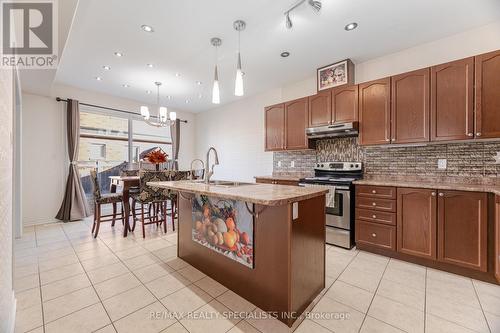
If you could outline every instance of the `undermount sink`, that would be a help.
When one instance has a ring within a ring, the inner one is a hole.
[[[239,182],[233,181],[213,180],[212,180],[207,184],[209,185],[225,187],[234,187],[246,185],[254,185],[254,183]],[[197,181],[192,181],[195,183],[204,183],[204,180],[195,180]]]

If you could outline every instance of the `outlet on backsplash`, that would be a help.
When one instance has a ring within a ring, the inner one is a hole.
[[[292,168],[296,167],[295,166],[295,161],[291,161],[290,166]]]
[[[500,152],[496,152],[496,156],[494,157],[495,161],[495,164],[500,164]]]
[[[282,165],[281,161],[278,161],[277,166],[279,167],[283,166]]]
[[[447,159],[438,159],[438,169],[442,170],[446,170],[447,168]]]

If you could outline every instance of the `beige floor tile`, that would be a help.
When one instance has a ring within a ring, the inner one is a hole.
[[[43,261],[39,261],[39,268],[40,272],[42,272],[54,269],[62,266],[66,266],[66,265],[78,263],[79,261],[78,257],[74,254],[70,254],[72,255],[67,255],[65,256],[52,259],[45,260]]]
[[[426,279],[425,270],[422,272],[417,272],[407,269],[403,270],[403,269],[396,268],[392,267],[388,267],[384,273],[384,279],[400,283],[418,290],[424,291],[426,286]]]
[[[81,289],[91,286],[91,284],[85,273],[83,273],[68,278],[51,283],[42,286],[42,297],[44,302],[64,295],[75,291]]]
[[[191,333],[206,333],[208,328],[211,333],[220,333],[225,332],[232,328],[238,321],[223,317],[223,313],[230,311],[230,310],[220,303],[215,300],[200,308],[193,313],[192,317],[187,317],[180,320],[181,324]]]
[[[500,316],[487,312],[485,312],[485,314],[489,327],[491,330],[491,332],[500,332]]]
[[[426,328],[425,333],[442,333],[444,332],[449,333],[471,333],[475,332],[464,327],[451,322],[436,316],[426,313]]]
[[[177,244],[178,238],[178,237],[177,233],[171,233],[163,237],[163,239],[167,241],[172,244]]]
[[[95,289],[101,300],[104,300],[126,291],[141,285],[141,282],[131,273],[126,273],[126,274],[115,277],[94,285]]]
[[[155,297],[142,285],[135,288],[122,293],[103,301],[103,303],[111,319],[115,321],[128,315],[136,311],[145,306],[155,302]]]
[[[120,261],[119,260],[115,255],[111,254],[107,254],[105,255],[86,260],[82,261],[81,263],[85,270],[87,271],[94,270],[99,268],[108,266],[116,263]]]
[[[345,269],[354,258],[354,256],[339,253],[335,251],[328,251],[325,262],[326,276],[336,279]]]
[[[191,284],[189,280],[177,273],[173,273],[164,276],[152,281],[147,283],[146,286],[157,298],[162,298],[170,294]]]
[[[48,301],[43,303],[44,315],[45,324],[79,310],[83,308],[94,304],[100,302],[93,288],[91,287],[87,287],[54,299]]]
[[[170,312],[175,313],[177,318],[181,318],[185,316],[189,312],[191,312],[199,308],[212,300],[212,297],[208,294],[202,291],[201,289],[194,285],[190,285],[177,291],[161,299],[161,301],[163,304]]]
[[[175,318],[170,317],[166,308],[159,302],[155,302],[115,322],[114,325],[118,333],[134,333],[138,332],[145,333],[158,333],[170,326],[176,322]]]
[[[433,295],[450,301],[451,302],[462,304],[480,309],[481,309],[476,292],[470,279],[445,279],[441,280],[441,279],[428,278],[427,281],[426,291],[428,295]]]
[[[178,270],[183,268],[189,265],[188,263],[181,259],[177,257],[172,257],[167,260],[165,260],[163,261],[175,270]]]
[[[169,246],[172,246],[173,244],[161,238],[159,239],[157,239],[150,241],[140,245],[147,250],[152,252],[158,250],[162,249]]]
[[[154,280],[158,278],[174,272],[172,268],[166,264],[161,262],[162,263],[155,263],[151,265],[134,270],[132,271],[142,283],[146,283]]]
[[[253,312],[256,308],[256,306],[247,300],[230,290],[228,290],[217,298],[218,301],[227,307],[231,310],[238,313],[249,313]]]
[[[33,330],[31,330],[27,333],[44,333],[44,329],[42,325],[41,327],[39,327]]]
[[[42,312],[42,307],[40,303],[31,307],[16,311],[16,315],[15,330],[16,333],[20,332],[27,332],[43,325]]]
[[[100,247],[84,251],[77,252],[77,255],[80,260],[80,261],[84,261],[95,258],[104,257],[112,255],[111,249],[110,251],[108,248]]]
[[[404,305],[379,295],[376,295],[369,309],[368,315],[407,332],[424,332],[424,312],[418,310]]]
[[[366,260],[367,262],[374,263],[381,265],[385,267],[389,262],[390,258],[380,255],[367,252],[363,251],[359,251],[358,256],[357,254],[356,259],[361,260]]]
[[[294,332],[297,333],[330,333],[331,331],[311,320],[307,319],[302,322]]]
[[[378,320],[369,316],[367,316],[360,331],[360,333],[404,333],[404,331]]]
[[[415,289],[404,284],[403,284],[383,278],[377,290],[377,295],[380,295],[392,300],[403,304],[407,306],[413,307],[420,311],[424,311],[425,305],[425,291],[423,290]]]
[[[206,276],[204,273],[190,265],[185,267],[178,270],[177,272],[183,276],[187,279],[192,282],[195,282],[201,279]]]
[[[61,318],[46,325],[45,333],[64,333],[68,332],[75,333],[88,333],[93,332],[110,324],[110,321],[101,303],[98,303],[80,310],[69,315]]]
[[[356,268],[349,265],[339,277],[338,280],[348,283],[355,286],[373,293],[375,292],[382,277],[383,271],[369,271],[362,269]],[[359,268],[360,264],[357,265]]]
[[[163,261],[166,262],[177,257],[177,246],[172,246],[166,247],[159,250],[153,251],[152,253]],[[172,268],[176,269],[175,267]]]
[[[490,313],[500,316],[500,286],[478,281],[474,281],[474,285],[481,304],[483,310]]]
[[[21,278],[15,279],[14,280],[14,291],[19,292],[39,287],[40,282],[38,274],[33,274]]]
[[[426,312],[473,330],[480,332],[488,332],[487,324],[481,309],[463,304],[460,304],[452,301],[439,295],[432,293],[428,293],[426,296]]]
[[[20,292],[16,292],[15,296],[17,301],[16,305],[16,309],[18,310],[22,310],[41,304],[41,301],[40,288],[32,288],[34,289],[30,289]]]
[[[178,322],[177,322],[170,326],[166,329],[160,332],[163,333],[190,333]]]
[[[388,265],[387,269],[394,269],[406,271],[409,271],[417,275],[425,275],[427,270],[426,267],[411,263],[391,258]]]
[[[363,313],[367,312],[371,302],[374,294],[363,289],[353,286],[341,281],[336,281],[326,293],[325,296],[329,297],[339,302],[349,306]]]
[[[352,308],[338,302],[337,302],[330,298],[324,297],[319,302],[312,311],[310,315],[310,319],[334,332],[344,332],[342,333],[358,332],[363,322],[364,314]]]
[[[103,267],[87,272],[89,278],[93,284],[96,284],[104,281],[124,274],[130,271],[120,262],[117,263]]]
[[[148,251],[143,248],[139,246],[135,246],[137,247],[132,247],[124,250],[115,252],[116,256],[123,260],[130,259],[138,256],[143,255],[148,253]]]
[[[228,290],[227,288],[218,282],[207,276],[195,282],[195,284],[204,291],[209,294],[213,297],[217,297],[223,293]]]
[[[30,264],[22,266],[16,266],[14,269],[14,278],[17,279],[28,276],[29,275],[38,274],[38,266],[35,262],[35,264]]]
[[[155,263],[161,262],[160,259],[150,253],[149,253],[142,255],[129,259],[124,260],[124,264],[131,270],[135,270],[143,267],[151,265]]]
[[[72,264],[48,271],[40,273],[40,277],[42,285],[48,284],[57,281],[61,280],[66,279],[73,276],[84,273],[83,267],[78,263]]]
[[[31,256],[19,258],[15,254],[13,259],[14,263],[14,266],[17,267],[21,267],[27,265],[37,265],[38,263],[38,257],[36,256]]]
[[[94,332],[95,333],[116,333],[116,331],[112,324],[108,325]]]
[[[266,333],[290,333],[293,331],[289,327],[268,313],[264,311],[259,308],[257,308],[252,315],[247,318],[246,321],[256,328],[261,332]]]

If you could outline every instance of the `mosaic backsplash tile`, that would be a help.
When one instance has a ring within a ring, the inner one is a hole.
[[[491,141],[439,144],[429,144],[424,146],[388,147],[360,147],[356,138],[341,138],[337,139],[327,139],[317,141],[316,150],[292,152],[274,152],[274,173],[311,172],[316,162],[333,161],[360,161],[364,163],[365,178],[403,176],[417,179],[422,177],[433,178],[448,178],[455,179],[459,177],[465,179],[473,178],[470,182],[477,182],[500,183],[500,164],[495,164],[497,152],[500,153],[500,141]],[[438,159],[447,159],[447,170],[438,169]],[[295,167],[290,167],[293,160]]]

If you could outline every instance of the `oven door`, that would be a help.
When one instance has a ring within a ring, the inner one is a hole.
[[[350,220],[351,216],[350,207],[351,193],[349,189],[336,188],[335,195],[334,204],[331,206],[329,206],[327,201],[326,214],[326,225],[328,226],[340,228],[348,230],[350,229]]]

